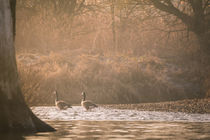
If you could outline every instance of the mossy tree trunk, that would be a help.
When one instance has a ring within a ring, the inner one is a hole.
[[[30,109],[26,104],[22,95],[20,87],[18,81],[17,67],[16,62],[14,44],[14,29],[13,31],[15,21],[14,20],[15,13],[14,9],[16,2],[15,0],[0,0],[0,132],[6,131],[4,132],[13,131],[26,132],[26,131],[30,132],[45,131],[53,131],[54,129],[50,126],[46,124],[35,116]],[[11,19],[13,15],[13,20]]]

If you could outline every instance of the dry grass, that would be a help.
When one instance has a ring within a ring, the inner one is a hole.
[[[52,104],[54,99],[53,100],[52,90],[58,90],[61,98],[73,103],[79,103],[81,99],[80,92],[86,91],[89,99],[93,100],[97,103],[127,103],[150,102],[154,102],[197,97],[200,95],[195,91],[198,90],[195,83],[193,83],[192,79],[180,77],[191,71],[185,71],[185,69],[168,63],[165,59],[161,59],[155,56],[146,56],[136,57],[129,54],[115,53],[111,55],[110,53],[104,54],[97,53],[93,54],[83,48],[78,50],[72,50],[69,52],[52,52],[48,55],[32,54],[19,54],[17,57],[23,91],[26,101],[30,104]]]

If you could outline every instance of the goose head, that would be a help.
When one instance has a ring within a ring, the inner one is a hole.
[[[56,89],[54,92],[53,90],[53,94],[56,95],[57,93]]]

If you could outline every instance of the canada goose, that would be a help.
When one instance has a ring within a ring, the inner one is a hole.
[[[84,92],[82,92],[83,100],[82,98],[81,104],[86,110],[96,107],[98,107],[96,104],[91,101],[87,100],[85,100],[86,98],[86,93]]]
[[[70,104],[66,103],[65,101],[59,100],[58,99],[58,95],[57,91],[52,92],[55,94],[55,106],[57,106],[60,110],[64,110],[68,108],[72,108]]]

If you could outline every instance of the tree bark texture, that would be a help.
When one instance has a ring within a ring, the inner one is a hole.
[[[14,36],[15,30],[13,30],[15,21],[14,20],[15,15],[14,11],[15,7],[15,0],[0,0],[0,132],[16,131],[23,132],[51,131],[55,130],[54,129],[39,119],[34,115],[30,109],[26,104],[22,95],[20,87],[18,81],[17,67],[16,62],[14,44]],[[13,21],[12,19],[13,16]]]

